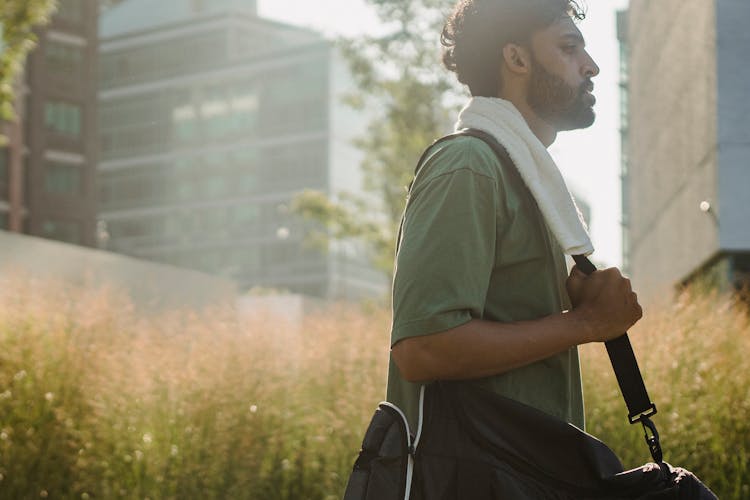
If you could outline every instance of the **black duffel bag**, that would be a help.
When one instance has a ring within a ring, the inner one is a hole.
[[[625,471],[616,454],[598,439],[565,422],[517,401],[499,396],[471,383],[439,382],[429,386],[426,394],[424,428],[421,445],[416,451],[415,479],[413,499],[471,499],[476,500],[513,499],[553,499],[557,500],[634,498],[641,499],[686,499],[705,500],[716,498],[695,476],[683,469],[676,469],[663,462]]]
[[[599,440],[574,426],[529,406],[493,393],[472,383],[460,382],[434,382],[423,391],[423,417],[414,439],[408,435],[406,420],[394,405],[381,403],[373,418],[345,492],[344,500],[465,500],[566,500],[663,499],[710,500],[717,497],[691,473],[663,462],[648,464],[626,472],[616,454]]]

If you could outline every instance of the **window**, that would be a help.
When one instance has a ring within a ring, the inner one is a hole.
[[[220,177],[220,174],[210,174],[205,178],[203,179],[202,188],[204,195],[210,198],[215,198],[219,197],[226,192],[227,188],[226,178]]]
[[[202,236],[211,235],[220,235],[226,233],[227,229],[227,215],[228,209],[224,207],[217,208],[206,208],[196,212],[196,221],[197,219],[196,229]]]
[[[176,183],[176,188],[177,198],[182,200],[186,200],[191,198],[194,196],[195,186],[194,180],[190,178],[180,178]]]
[[[8,152],[7,148],[0,148],[0,199],[6,199],[8,195],[7,188],[9,183],[8,174]]]
[[[326,178],[326,165],[327,159],[326,144],[320,140],[314,142],[289,144],[282,146],[267,148],[263,151],[261,165],[259,172],[260,181],[262,185],[261,189],[270,191],[293,190],[304,188],[321,188]],[[305,154],[300,154],[301,150]]]
[[[260,210],[258,205],[252,204],[233,206],[229,211],[227,219],[225,223],[230,234],[238,235],[244,237],[253,236],[257,236],[260,222]]]
[[[233,129],[237,134],[248,135],[254,134],[256,129],[259,104],[258,92],[253,84],[246,83],[234,86],[231,90],[231,100],[230,107],[232,115]]]
[[[64,102],[56,101],[48,101],[45,105],[45,125],[48,130],[77,139],[81,134],[81,117],[82,113],[81,106]]]
[[[164,233],[167,227],[166,220],[164,216],[154,216],[127,220],[118,220],[108,221],[109,232],[114,239],[153,237],[161,237]]]
[[[243,194],[254,193],[258,188],[258,177],[257,173],[258,157],[258,150],[254,148],[244,148],[233,152],[232,156],[228,163],[233,164],[233,178],[238,193]]]
[[[629,78],[629,68],[628,64],[629,52],[629,47],[627,43],[620,43],[620,63],[619,68],[620,82],[623,83],[627,82]]]
[[[230,130],[231,123],[228,118],[228,114],[230,110],[227,97],[223,88],[219,87],[210,87],[203,90],[200,108],[200,113],[206,134],[209,138],[214,139],[226,136]]]
[[[236,186],[240,194],[245,194],[252,193],[256,191],[258,187],[258,182],[256,173],[253,171],[246,171],[237,173]]]
[[[182,74],[187,71],[216,66],[226,59],[227,35],[221,31],[202,35],[170,40],[164,42],[102,55],[100,62],[101,84],[105,89],[125,83],[137,83]]]
[[[0,183],[7,182],[8,172],[8,148],[0,148]]]
[[[173,111],[171,104],[171,96],[165,93],[155,93],[101,104],[98,109],[101,146],[100,152],[103,159],[127,156],[137,153],[153,153],[162,151],[169,145],[172,132],[171,122]]]
[[[85,0],[59,0],[58,5],[57,16],[61,19],[71,22],[79,23],[83,21],[85,12]]]
[[[188,143],[195,140],[198,136],[197,115],[195,108],[191,102],[184,102],[182,105],[175,105],[172,111],[173,133],[173,138],[175,142],[182,143]]]
[[[54,71],[68,74],[68,76],[80,77],[82,68],[83,58],[83,49],[80,47],[49,41],[46,47],[45,56],[46,63],[50,69]]]
[[[102,103],[99,107],[99,119],[103,127],[109,130],[122,127],[147,124],[158,121],[160,125],[166,125],[166,117],[169,112],[167,105],[168,100],[163,94],[155,93],[154,94],[138,96],[134,98],[123,99],[106,103]]]
[[[121,238],[125,238],[144,235],[144,230],[140,221],[124,220],[108,221],[108,227],[111,237],[116,239]]]
[[[42,223],[42,236],[51,239],[76,244],[81,242],[81,230],[80,223],[73,221],[68,221],[48,219]]]
[[[240,226],[255,223],[259,217],[259,209],[257,205],[249,204],[247,205],[242,205],[234,207],[232,216],[233,218],[233,224]]]
[[[81,193],[81,166],[61,163],[47,163],[45,171],[44,184],[46,193],[69,195],[76,195]]]

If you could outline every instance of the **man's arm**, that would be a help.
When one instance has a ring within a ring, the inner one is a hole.
[[[613,339],[622,334],[641,318],[642,311],[628,279],[623,277],[618,270],[613,268],[596,272],[587,277],[575,267],[566,284],[574,306],[572,311],[549,316],[536,320],[508,323],[474,319],[457,327],[438,333],[404,339],[393,345],[392,356],[403,377],[412,382],[435,380],[464,379],[478,378],[502,373],[544,359],[576,345]]]

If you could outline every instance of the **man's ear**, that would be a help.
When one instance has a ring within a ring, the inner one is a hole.
[[[502,48],[502,53],[505,65],[510,72],[517,74],[527,74],[530,70],[531,64],[530,55],[527,49],[520,45],[513,43],[508,43]]]

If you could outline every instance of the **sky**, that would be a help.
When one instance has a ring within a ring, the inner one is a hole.
[[[587,5],[587,18],[578,25],[586,40],[588,50],[600,68],[600,74],[594,78],[597,120],[593,126],[585,130],[561,133],[549,150],[562,172],[570,189],[591,206],[590,230],[595,249],[594,260],[610,266],[619,266],[621,262],[621,201],[619,176],[620,164],[619,115],[619,50],[616,35],[615,12],[627,6],[628,0],[588,0]],[[261,16],[317,30],[330,37],[341,35],[348,36],[377,32],[379,25],[377,17],[365,0],[258,0],[258,9]]]

